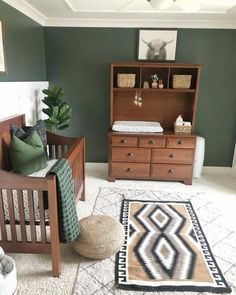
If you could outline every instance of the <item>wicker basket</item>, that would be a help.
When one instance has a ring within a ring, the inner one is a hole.
[[[186,89],[190,88],[191,82],[191,80],[192,76],[190,75],[173,75],[173,88],[188,88]]]
[[[192,126],[176,125],[174,122],[174,132],[177,133],[191,133],[192,127]]]
[[[133,88],[135,85],[135,80],[136,74],[117,74],[117,86],[123,88],[121,87],[126,88]]]

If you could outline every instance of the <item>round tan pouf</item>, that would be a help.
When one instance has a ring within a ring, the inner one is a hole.
[[[99,215],[91,215],[91,216],[84,218],[79,221],[81,230],[78,237],[72,244],[73,249],[78,253],[86,257],[96,259],[103,259],[112,255],[119,251],[124,241],[124,229],[122,224],[115,219],[109,216]]]

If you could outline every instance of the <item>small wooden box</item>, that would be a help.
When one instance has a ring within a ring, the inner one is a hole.
[[[189,89],[191,85],[191,80],[192,76],[190,75],[173,75],[173,88],[184,88]]]
[[[135,80],[136,74],[117,74],[117,86],[123,88],[133,88],[135,85]]]
[[[174,122],[174,132],[177,133],[191,133],[192,129],[192,126],[178,125],[177,126]]]

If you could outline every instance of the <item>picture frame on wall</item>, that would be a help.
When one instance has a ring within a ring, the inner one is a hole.
[[[6,62],[4,48],[4,43],[3,28],[3,24],[1,20],[0,21],[0,73],[6,73]]]
[[[150,30],[146,29],[144,30],[139,30],[138,47],[138,60],[149,61],[157,61],[155,62],[164,61],[175,61],[176,50],[177,38],[177,30]]]

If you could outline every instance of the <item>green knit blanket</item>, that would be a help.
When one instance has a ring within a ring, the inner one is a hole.
[[[73,184],[71,167],[70,167],[69,163],[65,158],[61,158],[54,164],[48,173],[56,175],[57,183],[57,191],[58,213],[59,229],[60,241],[64,243],[73,241],[79,234],[80,230],[77,214],[75,200],[74,184]]]

